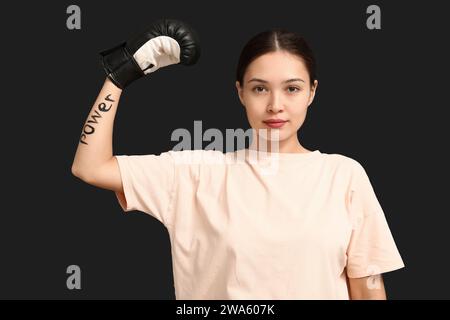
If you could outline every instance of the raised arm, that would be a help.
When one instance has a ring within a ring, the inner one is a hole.
[[[120,173],[117,161],[113,155],[112,144],[113,129],[114,121],[118,105],[122,90],[115,85],[107,77],[82,129],[78,145],[72,167],[72,173],[77,177],[88,183],[102,188],[120,192],[122,188]]]
[[[134,81],[152,73],[161,68],[175,64],[192,65],[196,63],[200,55],[200,47],[197,35],[193,29],[184,22],[172,19],[158,19],[146,31],[129,40],[107,50],[101,51],[102,63],[107,77],[82,129],[71,171],[75,176],[92,185],[123,193],[123,189],[119,165],[113,154],[112,146],[113,124],[122,90]]]

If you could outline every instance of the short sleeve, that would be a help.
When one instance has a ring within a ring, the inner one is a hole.
[[[164,152],[159,155],[150,154],[148,155],[123,155],[115,156],[118,162],[123,186],[123,195],[120,191],[115,193],[120,205],[125,212],[136,210],[149,214],[157,219],[165,225],[171,224],[170,208],[173,197],[175,174],[175,167],[172,155],[168,152]]]
[[[390,230],[383,210],[377,198],[368,176],[365,170],[359,162],[355,161],[348,195],[347,202],[352,222],[352,232],[347,251],[347,275],[351,278],[359,278],[396,270],[404,267],[404,264],[396,245]]]

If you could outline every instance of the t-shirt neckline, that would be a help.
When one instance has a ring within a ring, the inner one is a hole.
[[[258,158],[279,160],[285,162],[291,162],[306,161],[314,158],[322,154],[319,149],[315,149],[315,150],[307,152],[299,153],[279,152],[273,153],[269,152],[257,151],[253,150],[253,152]],[[249,156],[249,148],[238,150],[238,152],[245,152],[247,160]]]

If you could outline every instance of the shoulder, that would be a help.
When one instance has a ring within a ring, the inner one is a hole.
[[[331,167],[333,172],[344,179],[351,187],[353,189],[359,188],[360,185],[365,185],[370,183],[370,179],[364,166],[360,161],[352,157],[341,154],[334,153],[336,154],[326,154],[325,158],[329,167]]]
[[[327,163],[328,164],[336,168],[337,169],[348,171],[349,173],[353,173],[364,172],[365,170],[362,164],[356,159],[349,156],[337,153],[323,153],[325,159]]]

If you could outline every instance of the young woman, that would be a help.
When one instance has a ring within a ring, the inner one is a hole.
[[[282,29],[275,29],[257,34],[244,47],[238,63],[236,79],[237,94],[246,112],[251,128],[258,132],[263,129],[277,133],[276,173],[263,174],[259,163],[250,160],[249,153],[265,150],[272,156],[272,138],[265,140],[254,139],[248,149],[225,153],[215,150],[189,150],[164,152],[160,154],[113,156],[112,149],[113,122],[124,82],[113,75],[107,78],[93,107],[93,114],[100,104],[107,110],[95,125],[96,134],[82,133],[72,169],[73,174],[90,184],[114,191],[124,211],[138,210],[149,214],[166,225],[171,242],[176,299],[386,299],[382,277],[383,273],[405,267],[366,172],[359,162],[343,155],[308,150],[299,142],[297,133],[304,121],[309,107],[313,101],[318,84],[313,53],[303,38],[296,34]],[[245,161],[214,163],[204,160],[195,162],[179,161],[181,155],[193,156],[210,154],[227,159],[243,152]],[[163,38],[166,42],[163,50],[151,51],[172,56],[171,64],[179,62],[180,52],[174,41]],[[142,70],[150,64],[136,61]],[[158,59],[153,59],[151,65],[157,64]]]

